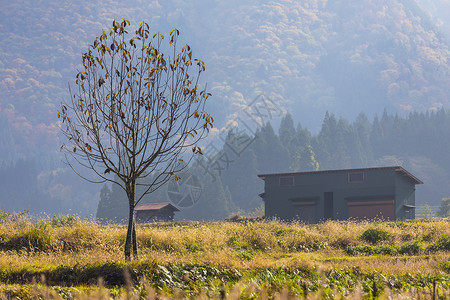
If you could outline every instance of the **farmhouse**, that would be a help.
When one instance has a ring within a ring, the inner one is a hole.
[[[263,198],[265,205],[265,218],[277,218],[288,221],[297,220],[307,223],[315,223],[327,220],[345,220],[349,219],[358,220],[369,219],[396,220],[415,219],[415,185],[424,183],[400,166],[389,167],[333,170],[306,172],[270,174],[257,175],[265,181],[265,192],[259,195]]]
[[[136,216],[136,223],[144,223],[161,221],[166,222],[173,221],[175,211],[179,211],[179,209],[169,203],[154,203],[150,204],[141,204],[135,208]]]

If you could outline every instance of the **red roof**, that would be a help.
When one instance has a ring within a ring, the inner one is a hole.
[[[377,167],[371,168],[349,169],[340,169],[334,170],[312,171],[306,172],[284,173],[264,174],[256,175],[260,178],[264,180],[266,178],[264,177],[277,176],[295,175],[308,174],[328,173],[335,172],[348,172],[359,171],[382,170],[391,169],[395,171],[402,173],[402,175],[409,177],[414,183],[415,184],[423,184],[423,182],[404,169],[403,167],[399,166],[391,166],[389,167]]]
[[[167,207],[171,208],[175,211],[179,211],[179,209],[169,203],[152,203],[150,204],[142,204],[136,207],[135,209],[136,211],[153,210],[158,210]]]

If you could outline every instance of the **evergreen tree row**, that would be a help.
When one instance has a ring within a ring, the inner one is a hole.
[[[363,113],[352,123],[327,112],[319,133],[315,135],[299,124],[295,126],[292,116],[288,114],[283,116],[277,134],[271,124],[267,123],[256,131],[254,135],[234,130],[229,131],[222,147],[216,152],[206,149],[204,157],[194,163],[186,174],[182,174],[180,182],[172,182],[153,193],[143,198],[142,203],[171,202],[181,210],[175,214],[176,219],[209,220],[223,219],[233,213],[250,214],[264,204],[258,194],[264,191],[263,181],[258,178],[256,174],[310,171],[318,170],[401,165],[425,182],[425,186],[418,188],[417,201],[424,204],[438,205],[441,198],[450,195],[450,190],[447,183],[450,178],[450,161],[448,153],[450,146],[448,135],[450,131],[450,113],[442,110],[436,112],[414,113],[404,118],[384,112],[380,119],[376,116],[371,122]],[[105,185],[102,190],[97,213],[98,218],[117,222],[126,217],[127,210],[124,192],[118,187]],[[192,185],[193,177],[197,183]],[[198,194],[193,197],[193,190]]]

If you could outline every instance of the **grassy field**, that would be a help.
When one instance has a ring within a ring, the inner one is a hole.
[[[100,225],[70,216],[53,217],[40,222],[32,222],[22,215],[10,215],[2,213],[0,217],[0,298],[41,299],[106,299],[113,298],[134,299],[177,298],[258,299],[272,298],[283,299],[297,298],[320,299],[360,298],[418,299],[450,299],[450,220],[401,222],[327,222],[315,225],[289,224],[276,221],[257,221],[242,219],[235,222],[186,222],[139,225],[137,231],[140,259],[125,264],[123,252],[126,228],[118,225]]]

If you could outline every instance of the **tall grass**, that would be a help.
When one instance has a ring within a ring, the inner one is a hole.
[[[389,261],[400,256],[435,255],[446,256],[450,248],[450,224],[448,220],[429,222],[416,221],[412,222],[363,223],[329,221],[321,224],[311,225],[296,223],[284,223],[276,220],[265,222],[254,222],[246,220],[245,222],[189,222],[137,225],[137,233],[139,250],[143,258],[149,258],[159,261],[180,262],[214,262],[229,266],[254,268],[276,266],[281,263],[295,266],[296,261],[308,260],[323,261],[338,257],[360,257],[381,254],[389,256],[377,258]],[[0,267],[8,256],[13,256],[16,264],[45,260],[51,264],[78,264],[81,255],[85,262],[106,262],[110,261],[123,262],[122,251],[126,231],[123,226],[113,225],[99,225],[93,222],[76,219],[63,222],[51,218],[38,222],[26,220],[4,220],[0,224]]]
[[[71,289],[81,289],[80,294],[70,292],[71,297],[76,294],[82,298],[94,295],[114,294],[138,298],[143,291],[159,297],[165,293],[173,297],[184,295],[219,297],[225,293],[228,298],[254,299],[260,297],[282,297],[285,289],[290,296],[319,297],[324,293],[347,295],[358,298],[362,295],[396,293],[396,288],[406,293],[421,295],[429,294],[435,276],[439,293],[448,295],[450,266],[450,220],[397,222],[337,222],[333,221],[312,225],[297,223],[284,223],[276,220],[268,221],[254,221],[247,219],[240,222],[184,222],[137,225],[137,235],[141,260],[125,263],[123,257],[123,245],[127,228],[117,225],[100,225],[91,221],[84,221],[74,216],[60,216],[38,221],[29,220],[25,216],[3,215],[0,219],[0,283],[0,289],[5,295],[22,294],[39,290],[40,295],[46,291],[57,290],[59,297]],[[126,290],[126,271],[130,274],[132,289]],[[95,287],[100,277],[107,287]],[[45,276],[47,285],[43,285],[40,276]],[[407,282],[408,285],[396,286],[396,282]],[[115,283],[118,287],[115,291],[110,283]]]

